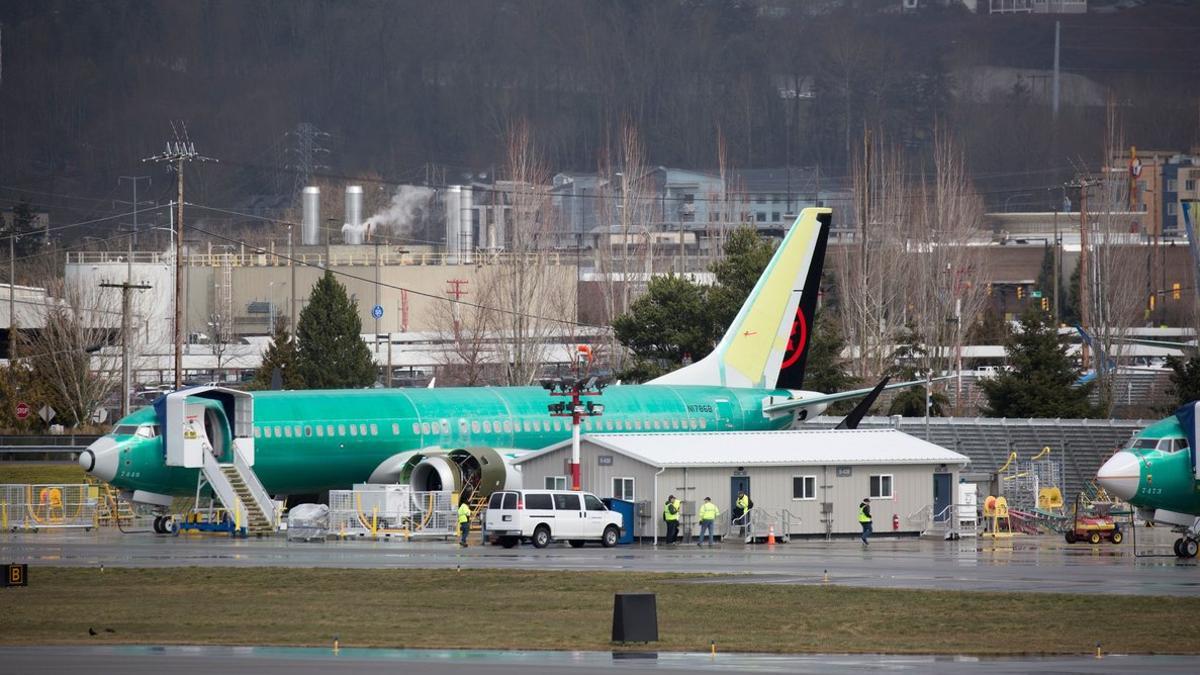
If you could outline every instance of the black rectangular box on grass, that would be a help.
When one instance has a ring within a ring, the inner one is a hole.
[[[614,600],[614,608],[612,628],[612,642],[653,642],[658,640],[656,600],[655,594],[642,594],[616,593]]]
[[[14,563],[5,565],[3,587],[28,586],[28,579],[27,564],[19,564]]]

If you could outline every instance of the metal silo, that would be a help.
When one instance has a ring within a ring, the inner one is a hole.
[[[452,185],[447,187],[444,197],[445,219],[445,251],[447,264],[458,264],[459,260],[460,246],[461,199],[462,187],[457,185]]]
[[[318,245],[320,241],[319,231],[320,223],[320,188],[313,186],[303,188],[302,195],[302,223],[301,238],[303,245],[310,246]]]
[[[345,215],[344,244],[363,244],[363,222],[362,218],[363,206],[363,187],[358,185],[347,185],[345,193]]]
[[[474,241],[473,192],[470,186],[462,188],[459,206],[459,255],[462,263],[469,264],[473,262]]]

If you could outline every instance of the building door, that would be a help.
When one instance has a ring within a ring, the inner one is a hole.
[[[747,476],[731,476],[731,489],[729,506],[726,512],[730,514],[731,522],[732,522],[735,506],[739,491],[743,491],[752,498],[750,490],[750,478]]]
[[[952,493],[952,474],[948,473],[933,473],[933,512],[935,521],[941,522],[949,518],[949,514],[946,508],[951,505]]]

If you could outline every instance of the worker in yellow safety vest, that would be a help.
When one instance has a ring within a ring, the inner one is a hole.
[[[715,521],[720,512],[717,506],[712,502],[710,497],[705,497],[704,501],[701,505],[698,511],[698,515],[700,526],[700,533],[697,543],[697,547],[701,546],[706,532],[707,534],[709,547],[713,547],[713,532]]]
[[[458,511],[458,524],[460,531],[460,547],[466,547],[468,534],[470,529],[469,522],[471,513],[469,507],[466,502],[461,502]]]
[[[869,546],[868,540],[872,530],[872,520],[869,502],[869,498],[864,498],[860,504],[858,514],[858,520],[862,528],[861,540],[864,546]]]
[[[678,534],[679,515],[681,509],[681,505],[674,495],[670,495],[664,506],[663,518],[667,526],[666,545],[675,545]]]
[[[733,516],[734,518],[734,523],[740,526],[741,535],[744,536],[750,532],[750,511],[753,507],[753,502],[748,495],[743,490],[739,490],[735,505]]]

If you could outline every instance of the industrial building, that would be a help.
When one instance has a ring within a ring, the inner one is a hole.
[[[876,532],[893,532],[893,515],[899,519],[899,534],[919,535],[918,513],[939,513],[958,500],[959,472],[970,462],[966,456],[892,429],[870,430],[805,430],[762,432],[705,432],[670,434],[620,434],[586,435],[581,439],[581,488],[599,495],[637,503],[634,536],[646,538],[664,534],[661,518],[662,504],[671,493],[683,501],[683,532],[694,533],[696,505],[710,496],[722,512],[718,533],[727,532],[732,503],[739,489],[746,490],[763,516],[755,523],[772,522],[778,536],[834,536],[860,533],[857,515],[861,498],[871,497]],[[513,460],[521,470],[525,488],[567,488],[572,447],[568,440]]]

